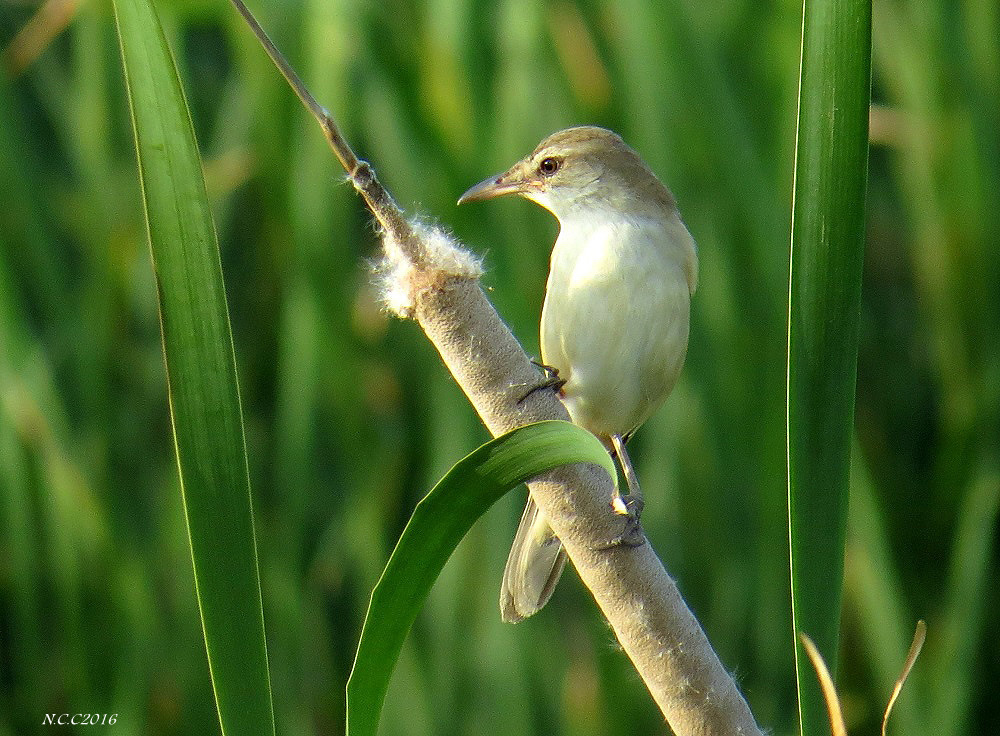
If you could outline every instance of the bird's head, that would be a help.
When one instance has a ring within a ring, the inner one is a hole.
[[[502,174],[487,179],[471,188],[462,195],[458,203],[486,199],[509,194],[517,194],[536,202],[561,219],[580,209],[592,211],[606,209],[621,213],[652,216],[672,212],[676,207],[673,196],[632,149],[614,132],[594,126],[583,126],[565,129],[547,137],[528,155]]]

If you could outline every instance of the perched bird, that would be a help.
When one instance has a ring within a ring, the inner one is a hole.
[[[698,263],[695,243],[681,219],[673,196],[634,151],[614,131],[583,125],[559,131],[542,140],[535,150],[502,174],[475,185],[462,195],[458,204],[516,193],[548,209],[561,225],[552,253],[540,326],[541,361],[553,370],[560,395],[573,421],[598,436],[618,459],[631,491],[625,501],[618,496],[611,505],[635,522],[642,505],[638,484],[623,443],[662,404],[674,386],[686,356],[689,328],[690,299],[697,285]],[[537,612],[549,599],[565,563],[563,547],[529,496],[505,569],[501,591],[501,614],[504,621],[517,622]]]

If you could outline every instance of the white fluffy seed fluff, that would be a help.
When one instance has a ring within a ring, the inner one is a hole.
[[[417,271],[411,259],[404,251],[397,239],[387,232],[383,232],[383,254],[375,269],[376,278],[381,298],[388,310],[401,317],[411,318],[415,302],[415,290],[428,283],[426,275],[431,274],[448,277],[459,277],[478,279],[483,273],[482,261],[479,257],[463,247],[440,227],[413,220],[410,224],[421,246],[423,259],[420,269],[423,278],[416,278]]]

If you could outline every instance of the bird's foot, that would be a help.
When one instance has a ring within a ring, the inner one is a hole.
[[[537,384],[528,389],[517,401],[518,406],[522,403],[537,391],[549,389],[553,389],[557,394],[567,382],[566,379],[559,378],[559,372],[557,368],[532,360],[531,362],[542,370],[545,374],[545,378]]]
[[[625,525],[621,534],[612,539],[609,544],[598,549],[606,550],[621,546],[630,547],[639,547],[645,543],[645,537],[640,524],[640,518],[644,505],[643,497],[633,494],[626,496],[616,495],[612,501],[611,506],[615,513],[625,517]]]
[[[628,488],[628,494],[623,496],[617,489],[611,503],[611,507],[616,513],[625,517],[625,527],[622,533],[613,539],[606,549],[618,546],[638,547],[645,543],[645,538],[639,521],[644,505],[644,499],[640,489],[639,482],[625,447],[625,442],[622,435],[615,434],[610,437],[613,453],[617,458],[625,476]]]
[[[544,372],[547,378],[556,378],[559,374],[559,369],[553,366],[541,362],[537,360],[531,359],[530,362]]]

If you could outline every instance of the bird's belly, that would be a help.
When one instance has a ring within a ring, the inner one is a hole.
[[[596,242],[561,260],[554,254],[541,321],[542,361],[558,369],[565,380],[564,401],[573,421],[600,436],[625,434],[637,428],[656,410],[673,388],[684,361],[688,341],[690,292],[681,266],[655,247],[611,248],[605,243]]]

